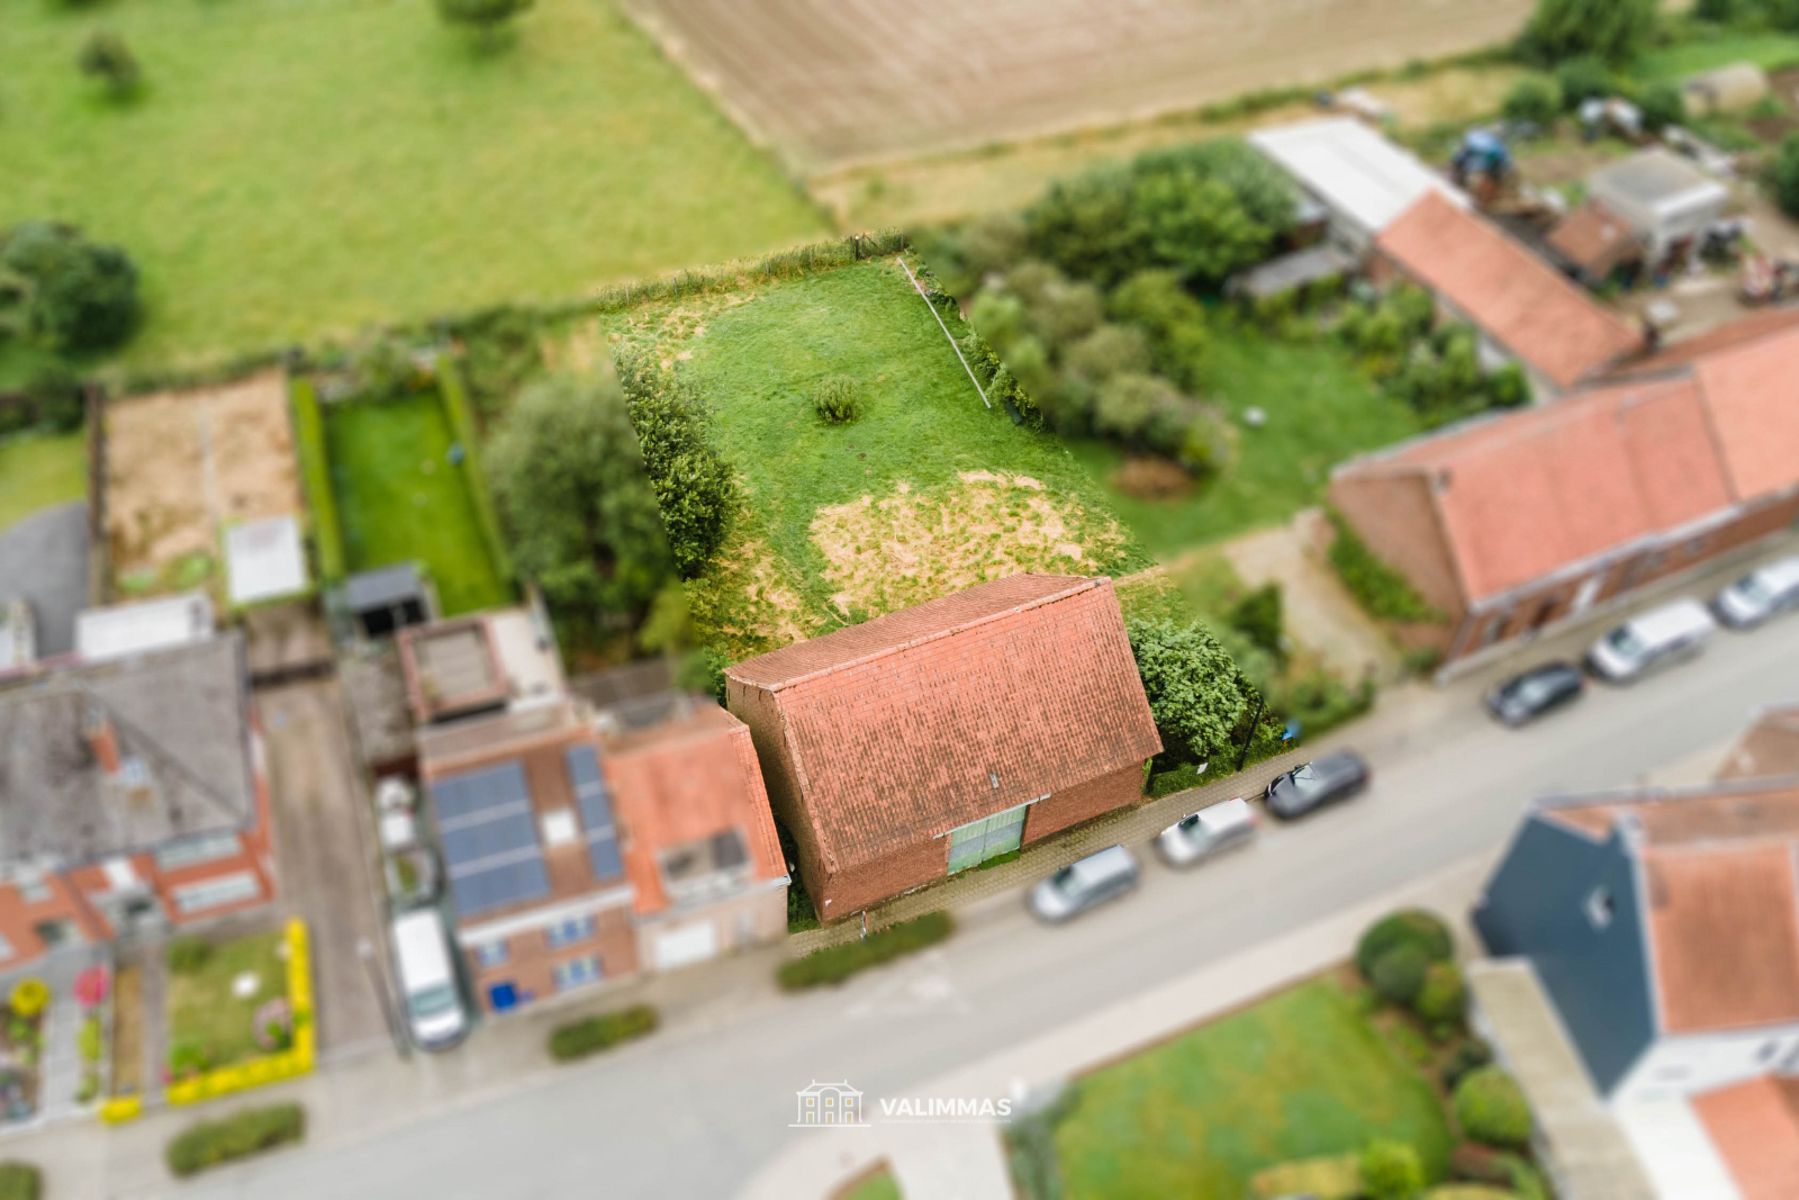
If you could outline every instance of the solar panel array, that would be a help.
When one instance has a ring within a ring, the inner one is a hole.
[[[460,915],[467,916],[539,898],[550,892],[529,791],[521,764],[513,762],[440,780],[429,785],[453,900]]]
[[[595,879],[612,878],[623,874],[610,796],[593,747],[580,745],[566,751],[565,760],[578,803],[589,851],[590,866]]]

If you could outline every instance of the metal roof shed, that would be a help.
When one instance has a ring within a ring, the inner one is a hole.
[[[343,602],[361,634],[370,639],[388,636],[402,627],[424,623],[430,619],[434,607],[419,565],[414,561],[366,571],[351,576],[344,582]]]
[[[299,525],[295,517],[288,515],[244,522],[227,529],[224,540],[230,602],[237,607],[298,595],[307,589],[308,579]]]
[[[1648,240],[1650,257],[1658,260],[1681,243],[1698,238],[1709,224],[1725,215],[1731,198],[1728,188],[1686,160],[1658,146],[1629,156],[1594,172],[1589,181],[1589,197],[1604,204]]]
[[[1281,167],[1305,192],[1331,211],[1333,232],[1358,252],[1427,192],[1435,191],[1466,208],[1469,199],[1431,169],[1419,158],[1358,120],[1346,117],[1331,117],[1266,128],[1248,134],[1250,144]]]

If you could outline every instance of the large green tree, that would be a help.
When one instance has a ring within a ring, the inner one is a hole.
[[[727,535],[740,500],[734,472],[713,447],[709,438],[710,411],[690,378],[665,368],[648,356],[621,356],[616,363],[630,418],[640,442],[645,467],[654,490],[677,570],[688,579],[700,574],[712,560]]]
[[[670,555],[657,504],[621,388],[610,372],[603,375],[550,375],[526,387],[495,432],[486,452],[486,463],[519,570],[538,582],[563,628],[577,644],[590,644],[640,619],[672,576]]]
[[[1256,692],[1227,651],[1205,627],[1197,622],[1182,623],[1164,619],[1131,619],[1127,627],[1130,644],[1153,715],[1164,742],[1164,757],[1173,761],[1205,761],[1234,751],[1256,709]]]
[[[472,30],[484,39],[491,40],[505,24],[532,6],[534,0],[435,0],[439,14],[445,22]]]
[[[23,222],[0,236],[0,331],[32,339],[56,351],[84,351],[110,348],[127,339],[140,316],[136,269],[120,248],[87,241],[73,227],[42,221]]]
[[[1552,62],[1590,54],[1611,63],[1627,62],[1643,50],[1652,38],[1658,17],[1658,0],[1540,0],[1523,36],[1524,50],[1541,61]]]

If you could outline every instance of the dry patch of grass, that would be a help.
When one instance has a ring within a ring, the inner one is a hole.
[[[734,661],[768,651],[823,633],[830,624],[810,607],[786,575],[781,562],[764,540],[740,535],[733,537],[707,575],[688,582],[685,589],[690,609],[697,620]],[[739,529],[748,522],[740,518]]]
[[[891,494],[879,500],[867,495],[847,503],[820,508],[810,527],[813,541],[826,561],[824,575],[834,589],[830,603],[844,616],[884,614],[989,580],[1025,571],[1084,574],[1125,545],[1125,535],[1115,523],[1049,491],[1041,481],[1027,475],[964,470],[954,485],[920,492],[901,480]]]

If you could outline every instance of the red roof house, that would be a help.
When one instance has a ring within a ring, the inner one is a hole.
[[[1140,798],[1143,764],[1162,748],[1128,645],[1121,610],[1109,579],[1024,574],[996,581],[737,664],[726,671],[727,706],[751,728],[775,811],[797,842],[802,876],[822,919],[832,920],[1013,850]]]

